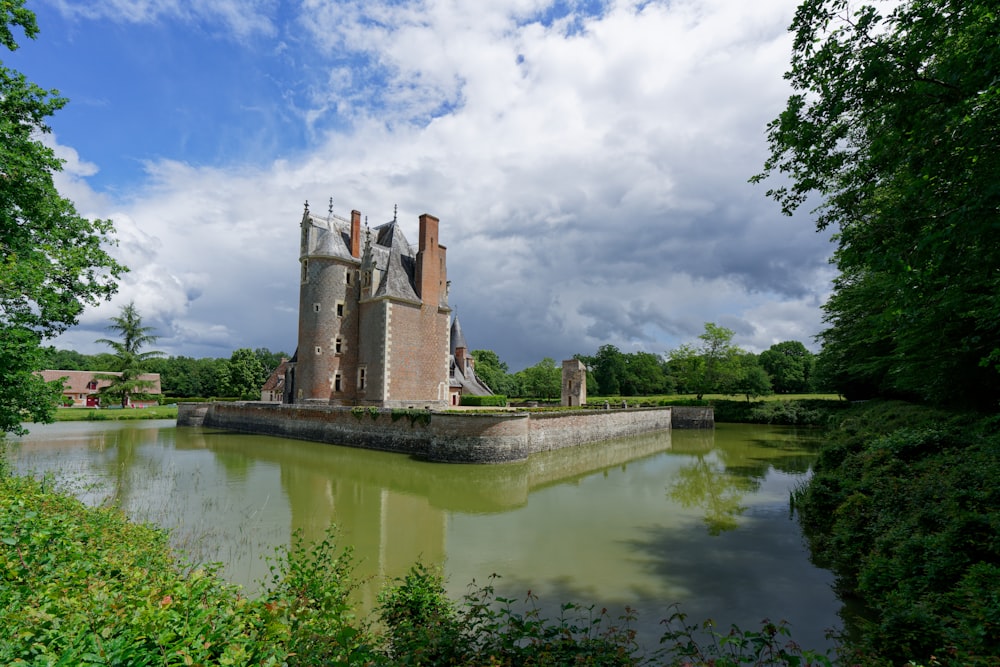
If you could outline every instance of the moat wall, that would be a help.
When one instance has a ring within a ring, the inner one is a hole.
[[[411,454],[431,461],[477,463],[499,463],[524,460],[531,454],[612,439],[672,429],[675,410],[682,416],[680,428],[713,428],[712,408],[657,408],[540,412],[438,412],[243,402],[235,403],[179,404],[178,426],[201,426]]]

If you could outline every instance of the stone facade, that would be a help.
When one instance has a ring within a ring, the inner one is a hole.
[[[562,361],[562,396],[561,405],[565,407],[581,406],[585,405],[587,401],[586,378],[586,366],[576,358]]]
[[[244,432],[279,436],[333,444],[407,453],[430,461],[472,463],[502,463],[525,460],[532,454],[619,438],[672,430],[672,408],[617,409],[594,411],[517,412],[505,411],[474,413],[381,409],[373,406],[348,408],[312,404],[292,405],[218,402],[209,404],[179,404],[178,426],[202,426]]]
[[[372,229],[361,225],[361,213],[355,209],[347,220],[331,213],[324,217],[312,214],[307,205],[301,220],[299,326],[296,354],[286,367],[284,402],[299,404],[357,405],[412,408],[440,408],[449,405],[450,317],[445,246],[439,244],[439,219],[425,213],[419,217],[419,239],[416,247],[409,245],[396,218]]]

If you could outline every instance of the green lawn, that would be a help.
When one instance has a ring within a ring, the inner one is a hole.
[[[55,421],[84,421],[117,420],[162,419],[177,419],[177,406],[172,406],[161,406],[145,408],[128,408],[124,409],[116,408],[59,408],[55,414]]]

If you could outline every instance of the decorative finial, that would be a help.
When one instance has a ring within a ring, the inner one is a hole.
[[[309,210],[309,205],[308,200],[306,200],[304,206],[305,212],[308,212]]]
[[[333,210],[333,198],[332,195],[329,199],[328,214],[328,220],[331,216],[332,218]]]
[[[395,223],[397,222],[398,210],[398,204],[394,205],[394,215],[393,222]]]

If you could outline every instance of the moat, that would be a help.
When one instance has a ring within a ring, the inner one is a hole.
[[[691,620],[712,617],[723,630],[732,622],[751,629],[764,617],[791,621],[794,639],[806,647],[827,648],[826,629],[840,627],[831,575],[811,564],[796,521],[789,516],[788,492],[807,478],[815,449],[814,433],[783,428],[721,424],[714,430],[676,430],[534,455],[524,462],[490,466],[426,463],[405,455],[200,428],[177,428],[172,421],[143,422],[71,422],[31,426],[32,434],[10,446],[17,471],[52,471],[88,503],[117,502],[133,518],[171,528],[174,542],[197,560],[223,562],[225,576],[252,589],[267,573],[265,557],[299,530],[307,540],[320,538],[329,524],[337,523],[344,543],[354,546],[359,576],[370,578],[360,591],[361,603],[370,606],[384,577],[401,576],[415,560],[444,568],[452,596],[461,597],[472,579],[483,584],[492,572],[500,575],[497,591],[521,600],[529,588],[554,615],[563,600],[591,604],[619,613],[627,604],[638,611],[641,641],[655,645],[661,620],[678,601]]]

